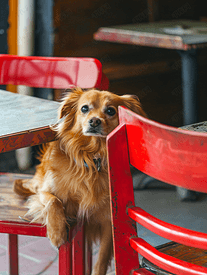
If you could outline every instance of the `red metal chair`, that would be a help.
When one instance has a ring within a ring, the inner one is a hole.
[[[109,82],[107,78],[102,72],[102,65],[97,59],[91,58],[67,58],[45,57],[28,56],[26,57],[10,55],[3,54],[5,55],[0,55],[0,85],[10,84],[17,85],[23,85],[33,87],[60,89],[67,89],[75,87],[87,88],[91,88],[95,87],[103,90],[108,88]]]
[[[146,268],[140,265],[137,252],[145,258],[145,262],[151,263],[151,267],[156,270],[155,274],[196,274],[196,275],[207,274],[206,256],[207,252],[207,234],[190,230],[164,222],[152,216],[139,207],[135,207],[134,200],[133,185],[130,170],[130,164],[145,173],[159,180],[178,186],[192,190],[207,193],[207,134],[179,129],[163,125],[142,117],[120,106],[119,112],[120,120],[120,124],[107,138],[111,200],[114,244],[114,249],[116,272],[117,275],[125,274],[134,274],[145,275],[154,274],[150,268]],[[172,241],[168,246],[171,247],[165,255],[166,248],[156,249],[137,236],[136,227],[136,222],[157,234]],[[175,254],[178,247],[183,253],[175,259],[172,255]],[[195,259],[195,253],[200,253],[200,258]],[[189,259],[189,262],[183,261],[184,258]],[[197,261],[197,264],[193,263],[193,260]]]
[[[3,85],[9,84],[48,88],[65,89],[77,86],[84,88],[91,88],[108,89],[108,80],[102,72],[102,65],[98,60],[91,58],[58,58],[36,57],[23,57],[8,55],[0,55],[0,84]],[[0,153],[9,151],[28,146],[32,146],[51,141],[55,139],[55,133],[50,129],[49,125],[54,122],[59,104],[60,103],[37,99],[26,96],[0,91],[1,103],[1,113],[4,103],[8,108],[12,108],[9,104],[13,103],[16,108],[11,115],[14,117],[17,111],[21,114],[21,108],[17,110],[17,106],[23,107],[22,111],[27,107],[27,103],[35,101],[35,105],[39,105],[35,110],[39,108],[42,113],[42,121],[49,110],[50,114],[43,127],[34,126],[30,117],[25,117],[27,114],[21,118],[21,126],[15,130],[7,128],[9,116],[5,119],[1,119],[0,132]],[[10,274],[15,275],[19,274],[18,267],[18,242],[17,235],[25,235],[46,237],[46,227],[39,224],[25,222],[19,219],[19,215],[22,216],[26,213],[26,209],[22,201],[13,194],[12,187],[14,179],[21,177],[27,177],[28,175],[4,174],[0,173],[0,233],[9,233]],[[69,231],[69,241],[60,247],[59,252],[59,274],[75,274],[79,275],[84,274],[90,274],[91,270],[91,248],[87,247],[87,254],[85,257],[85,248],[84,225],[78,224]],[[43,102],[45,110],[42,110],[39,106],[43,107]],[[3,132],[4,126],[6,130]]]

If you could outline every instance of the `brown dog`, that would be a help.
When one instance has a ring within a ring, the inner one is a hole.
[[[25,198],[30,196],[28,213],[34,217],[34,221],[36,221],[46,224],[48,237],[54,246],[59,247],[67,240],[67,232],[66,228],[70,221],[84,219],[86,220],[86,232],[89,242],[100,239],[100,249],[98,259],[93,271],[93,275],[102,275],[106,274],[108,264],[112,256],[112,239],[108,180],[107,163],[106,137],[118,124],[118,106],[122,105],[139,114],[146,116],[137,97],[128,95],[121,96],[105,91],[100,91],[93,89],[84,92],[78,88],[68,94],[65,98],[59,110],[59,119],[63,118],[55,129],[57,132],[57,140],[48,144],[42,154],[41,161],[32,180],[17,180],[14,185],[14,191],[18,194]]]

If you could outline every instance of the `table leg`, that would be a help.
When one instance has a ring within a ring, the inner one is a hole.
[[[192,50],[183,51],[179,51],[180,57],[181,55],[182,74],[182,78],[183,100],[183,119],[184,125],[187,125],[192,124],[198,122],[198,69],[197,54],[197,50],[195,49],[190,49]],[[188,190],[183,188],[177,187],[177,193],[181,201],[187,200],[191,200],[192,201],[197,199],[198,193]]]
[[[197,53],[197,49],[193,49],[186,51],[178,51],[181,57],[182,71],[182,78],[183,100],[183,111],[184,125],[192,124],[198,122],[198,92],[197,94],[198,88],[198,70]],[[192,201],[197,199],[198,193],[188,190],[183,188],[177,187],[177,192],[179,197],[182,201],[186,200],[190,200]],[[134,187],[137,189],[144,189],[147,185],[153,181],[153,178],[147,177],[142,178],[142,174],[139,174],[139,180],[137,175],[137,182]]]
[[[181,55],[182,73],[182,78],[183,100],[183,109],[184,125],[192,124],[198,122],[198,95],[197,91],[198,89],[198,69],[197,54],[197,50],[193,49],[192,50],[184,51],[179,51],[180,57]]]

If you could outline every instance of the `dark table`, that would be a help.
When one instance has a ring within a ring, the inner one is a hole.
[[[176,20],[174,21],[158,22],[117,26],[105,27],[100,28],[94,35],[94,39],[102,41],[137,45],[163,48],[177,50],[181,56],[182,68],[183,103],[184,121],[185,125],[198,122],[198,98],[197,94],[198,78],[198,68],[197,59],[198,49],[203,48],[207,46],[207,23],[205,22],[184,20]]]

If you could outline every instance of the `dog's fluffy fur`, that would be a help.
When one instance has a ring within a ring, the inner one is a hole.
[[[86,232],[89,242],[100,239],[100,249],[98,259],[93,271],[93,275],[105,275],[108,264],[112,256],[112,238],[110,214],[110,210],[107,163],[106,137],[118,124],[118,106],[122,105],[139,114],[146,116],[137,97],[129,95],[120,96],[106,91],[99,91],[94,89],[85,91],[78,88],[67,94],[60,107],[59,112],[59,119],[61,119],[55,129],[57,133],[57,140],[46,145],[41,156],[41,164],[37,166],[37,172],[31,180],[17,180],[14,185],[14,191],[21,196],[25,198],[30,197],[28,214],[33,216],[34,220],[46,224],[48,237],[54,246],[59,247],[67,240],[67,227],[73,220],[86,220]],[[100,162],[100,171],[95,163],[98,158]]]

